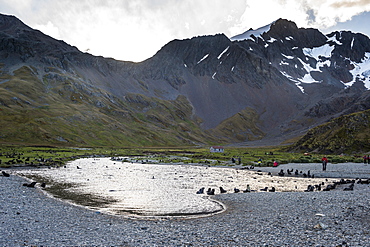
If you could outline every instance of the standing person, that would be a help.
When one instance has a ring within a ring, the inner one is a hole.
[[[261,156],[258,160],[258,165],[262,164],[262,159]]]
[[[365,155],[363,156],[364,164],[366,164],[368,163],[368,156]]]
[[[326,156],[325,155],[322,159],[322,163],[323,171],[326,171],[326,168],[328,160]]]

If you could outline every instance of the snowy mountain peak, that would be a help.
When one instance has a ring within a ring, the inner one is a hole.
[[[273,22],[265,26],[259,28],[255,30],[252,29],[252,28],[245,32],[241,34],[234,36],[229,39],[232,41],[239,41],[249,39],[253,40],[253,36],[254,37],[256,38],[261,37],[262,34],[267,33],[270,29],[271,27],[276,21]]]

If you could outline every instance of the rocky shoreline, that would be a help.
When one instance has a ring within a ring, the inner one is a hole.
[[[0,210],[1,220],[0,229],[1,235],[0,246],[370,246],[370,186],[366,184],[355,184],[353,191],[334,190],[317,192],[241,193],[232,193],[217,195],[213,198],[228,206],[226,211],[212,216],[189,219],[165,219],[155,220],[133,219],[107,215],[63,202],[49,197],[40,189],[22,186],[24,179],[11,174],[10,177],[0,176],[2,190],[0,194],[1,200]]]

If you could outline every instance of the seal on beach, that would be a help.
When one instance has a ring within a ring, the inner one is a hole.
[[[332,184],[329,184],[326,186],[327,187],[322,190],[324,191],[329,191],[336,188],[336,183]]]
[[[23,186],[34,188],[37,182],[32,182],[28,184],[26,183],[24,183]]]
[[[204,193],[204,189],[206,188],[203,187],[199,189],[196,193],[197,194],[203,194]]]
[[[224,187],[219,187],[220,191],[220,193],[225,193],[228,192],[224,189],[222,188]]]
[[[310,192],[314,191],[315,187],[311,185],[308,185],[306,190],[303,191],[306,192]]]
[[[215,189],[211,189],[207,191],[207,195],[215,195]]]
[[[370,184],[370,179],[364,179],[366,180],[359,179],[357,183],[360,184]]]
[[[282,168],[278,174],[280,176],[284,176],[285,174]]]
[[[353,191],[354,187],[354,183],[351,183],[349,186],[349,187],[344,188],[343,191]]]
[[[10,174],[5,172],[6,171],[2,171],[2,175],[5,177],[10,177]]]

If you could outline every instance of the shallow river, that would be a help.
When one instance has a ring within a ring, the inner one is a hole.
[[[115,161],[105,158],[96,159],[92,158],[75,160],[62,168],[22,170],[20,173],[36,181],[47,183],[46,190],[56,197],[87,206],[92,209],[102,212],[119,215],[166,216],[183,216],[209,214],[219,212],[224,209],[222,204],[209,198],[206,194],[195,194],[202,187],[216,189],[219,194],[219,185],[230,191],[235,187],[241,187],[245,188],[250,175],[243,171],[238,171],[234,169],[187,165],[171,165],[143,164]]]
[[[209,187],[215,189],[216,194],[220,193],[219,187],[222,186],[229,193],[234,193],[234,187],[244,191],[249,184],[252,190],[259,192],[266,187],[276,189],[276,192],[303,192],[310,185],[322,183],[326,184],[335,181],[335,177],[368,177],[370,166],[352,163],[346,164],[330,164],[327,172],[321,172],[321,164],[289,164],[276,167],[260,167],[264,172],[253,170],[178,164],[174,165],[145,164],[117,161],[113,161],[108,158],[89,158],[72,161],[64,167],[54,168],[21,169],[17,173],[37,182],[39,187],[42,182],[46,182],[45,191],[57,198],[101,212],[116,215],[148,217],[161,217],[174,216],[183,217],[207,215],[223,211],[226,207],[206,194],[195,194],[203,186],[206,191]],[[315,174],[316,178],[305,178],[301,175],[290,177],[277,176],[278,170],[299,169],[304,173],[310,170]],[[267,175],[268,171],[273,175]]]

